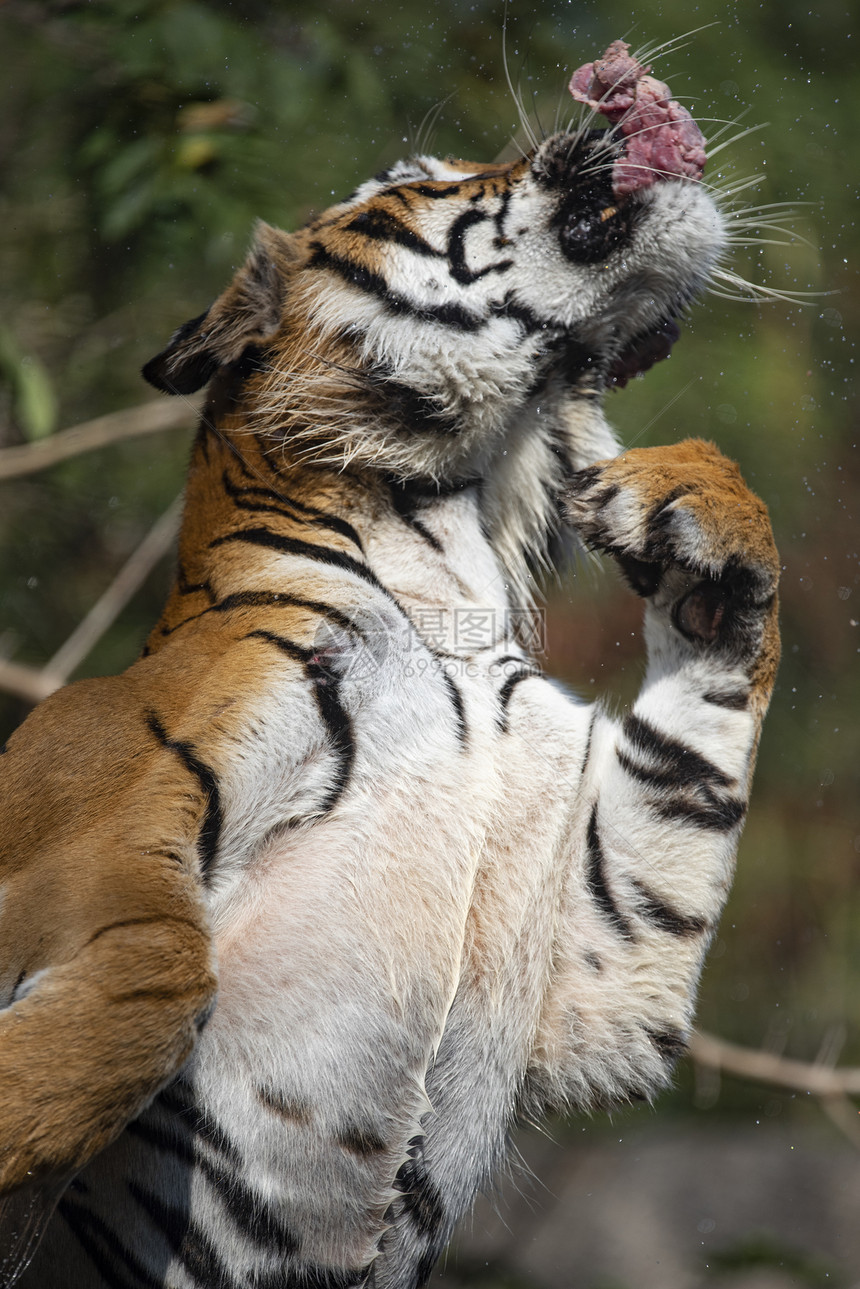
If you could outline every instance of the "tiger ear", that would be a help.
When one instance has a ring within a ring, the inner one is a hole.
[[[280,324],[286,289],[286,269],[290,258],[290,237],[260,221],[255,231],[255,240],[247,260],[227,289],[206,312],[184,324],[174,333],[166,347],[143,367],[142,376],[159,390],[171,394],[188,394],[202,388],[220,368],[237,360],[249,345],[262,343],[274,334]]]

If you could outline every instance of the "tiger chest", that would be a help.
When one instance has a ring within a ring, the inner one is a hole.
[[[508,840],[537,809],[549,820],[561,809],[553,783],[563,763],[569,778],[578,738],[576,712],[525,658],[500,647],[482,659],[438,655],[406,627],[402,640],[388,633],[386,643],[322,641],[319,650],[326,672],[291,702],[287,730],[273,714],[256,724],[259,764],[241,758],[242,772],[228,793],[223,845],[209,897],[220,964],[219,1014],[225,1015],[235,992],[236,1022],[247,1030],[261,995],[272,993],[259,1007],[267,1025],[279,1010],[289,1030],[300,1021],[292,1005],[334,1016],[353,996],[378,992],[382,981],[396,1004],[426,1010],[424,1000],[400,997],[432,961],[431,987],[444,1007],[455,987],[477,873],[503,837]],[[281,759],[276,750],[291,739],[291,755]],[[305,748],[298,748],[294,727],[304,728]]]
[[[357,647],[328,638],[327,681],[351,732],[349,745],[334,746],[317,701],[303,686],[307,749],[280,765],[272,752],[256,769],[263,785],[250,805],[250,777],[227,813],[223,863],[209,891],[219,965],[219,1000],[189,1069],[197,1100],[233,1139],[244,1141],[244,1165],[261,1190],[289,1198],[295,1175],[310,1179],[317,1194],[324,1191],[340,1215],[312,1238],[318,1254],[358,1262],[372,1254],[377,1231],[368,1213],[383,1221],[392,1179],[429,1106],[423,1086],[463,976],[466,945],[497,916],[508,925],[533,915],[525,883],[545,884],[549,835],[560,829],[562,795],[540,786],[534,758],[559,771],[575,747],[577,729],[553,712],[557,695],[524,659],[498,649],[481,660],[441,660],[426,645]],[[320,806],[347,760],[348,771],[328,811]],[[304,1226],[293,1199],[285,1198],[296,1230]],[[278,717],[272,712],[266,743],[277,743]],[[497,907],[499,889],[512,907]],[[363,1196],[358,1210],[344,1197]],[[355,1211],[355,1230],[342,1216]]]

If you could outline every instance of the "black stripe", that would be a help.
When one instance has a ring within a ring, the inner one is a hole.
[[[332,745],[341,758],[339,770],[331,790],[321,807],[324,814],[331,810],[345,790],[350,778],[355,757],[355,744],[351,719],[340,701],[338,684],[330,672],[324,672],[311,663],[307,671],[314,683],[315,696],[321,716],[326,726]]]
[[[395,1202],[402,1212],[408,1214],[417,1230],[425,1238],[433,1239],[439,1232],[445,1222],[445,1207],[440,1193],[431,1180],[424,1163],[423,1150],[423,1138],[417,1137],[410,1141],[407,1160],[400,1166],[393,1183],[393,1189],[401,1193],[402,1198]]]
[[[243,1165],[241,1152],[228,1135],[208,1112],[191,1099],[193,1093],[182,1080],[178,1079],[159,1094],[155,1103],[168,1114],[177,1117],[182,1127],[221,1156],[234,1168],[241,1169]]]
[[[177,589],[182,596],[203,592],[209,598],[210,603],[215,601],[216,597],[215,593],[209,581],[205,580],[197,583],[190,583],[187,579],[183,566],[180,564],[177,571]]]
[[[87,947],[102,936],[114,930],[136,925],[150,925],[154,923],[162,924],[179,922],[184,925],[197,928],[195,923],[186,918],[177,918],[160,914],[141,917],[124,919],[109,924],[96,931],[86,942]]]
[[[458,737],[461,745],[465,746],[468,740],[468,730],[463,699],[458,687],[449,672],[443,667],[441,674],[449,694],[456,716]]]
[[[413,1278],[403,1284],[403,1289],[422,1289],[429,1277],[446,1239],[446,1212],[441,1193],[431,1179],[424,1163],[422,1137],[415,1137],[410,1141],[407,1161],[399,1168],[392,1187],[401,1193],[401,1198],[393,1202],[388,1213],[393,1216],[402,1215],[408,1219],[425,1246],[424,1254],[414,1263]]]
[[[236,508],[255,513],[275,513],[297,523],[307,522],[307,519],[299,515],[296,510],[289,508],[281,498],[273,490],[260,486],[250,486],[246,488],[238,488],[230,479],[226,468],[222,473],[222,485]],[[255,496],[259,500],[249,500]]]
[[[484,319],[452,303],[435,306],[419,305],[393,292],[383,277],[349,260],[331,253],[318,243],[313,246],[313,254],[308,263],[308,267],[330,269],[348,283],[378,298],[388,311],[397,316],[407,316],[419,321],[436,323],[465,332],[477,332],[484,324]]]
[[[58,1211],[104,1282],[113,1289],[163,1289],[163,1281],[152,1276],[130,1249],[121,1243],[114,1231],[100,1218],[72,1198],[67,1194],[58,1203]],[[127,1278],[126,1271],[133,1279]]]
[[[236,1176],[229,1177],[221,1167],[216,1167],[208,1160],[202,1157],[198,1161],[198,1168],[219,1197],[226,1212],[238,1230],[263,1252],[275,1254],[282,1259],[290,1256],[297,1251],[299,1242],[273,1207],[260,1195],[247,1186]]]
[[[463,183],[458,181],[437,180],[438,187],[434,187],[427,183],[419,182],[402,185],[408,192],[432,199],[447,199],[452,196],[459,194]]]
[[[601,510],[614,500],[621,490],[620,485],[616,483],[610,483],[601,490],[597,497],[592,500],[590,504],[596,510]]]
[[[462,420],[458,415],[445,411],[440,405],[438,397],[419,390],[392,377],[390,365],[378,363],[364,373],[365,382],[372,401],[373,415],[396,421],[399,427],[409,432],[428,432],[438,436],[450,436],[459,433],[462,427]]]
[[[416,477],[403,482],[402,486],[416,499],[416,503],[423,502],[429,503],[437,500],[449,498],[456,494],[473,488],[480,492],[484,482],[479,476],[472,475],[460,478],[455,478],[447,480],[432,480],[428,478]]]
[[[521,669],[507,676],[497,696],[500,710],[497,716],[497,723],[501,732],[507,733],[509,728],[508,721],[508,707],[515,689],[523,681],[531,678],[540,677],[540,671],[534,667],[522,666]]]
[[[446,1242],[446,1237],[442,1236],[435,1239],[429,1246],[424,1255],[420,1258],[415,1266],[414,1279],[413,1283],[414,1289],[424,1289],[433,1271],[435,1265]]]
[[[517,321],[529,335],[547,331],[549,339],[554,335],[557,344],[560,332],[562,339],[567,333],[562,333],[559,327],[554,327],[532,310],[529,306],[517,301],[513,294],[508,292],[501,303],[491,305],[491,316],[511,319]]]
[[[280,494],[288,505],[312,517],[335,520],[343,526],[343,532],[363,550],[362,542],[356,530],[344,520],[297,498],[290,494]],[[363,482],[357,474],[350,477]]]
[[[708,923],[704,917],[684,914],[660,898],[642,882],[634,878],[633,883],[643,900],[636,909],[642,916],[660,929],[678,937],[690,937],[698,935],[707,929]]]
[[[189,1221],[188,1216],[133,1182],[127,1188],[165,1237],[173,1252],[181,1258],[186,1268],[202,1289],[234,1289],[235,1283],[220,1258],[215,1247],[202,1230]],[[200,1161],[203,1173],[216,1190],[232,1220],[247,1238],[257,1244],[264,1253],[275,1253],[283,1259],[296,1252],[296,1240],[278,1221],[265,1201],[243,1187],[237,1189],[205,1161]],[[306,1264],[289,1271],[282,1267],[270,1273],[262,1272],[254,1275],[254,1286],[259,1289],[351,1289],[363,1283],[365,1272],[335,1270]],[[156,1289],[162,1289],[160,1280]]]
[[[179,1134],[172,1117],[167,1124],[161,1124],[153,1120],[152,1116],[148,1114],[127,1123],[125,1131],[159,1150],[172,1155],[180,1162],[192,1167],[196,1161],[196,1154],[189,1136]]]
[[[597,718],[600,713],[600,708],[595,706],[590,720],[587,734],[585,747],[580,774],[583,775],[587,767],[591,751],[592,741],[594,728]]]
[[[351,720],[340,700],[338,681],[331,671],[314,662],[314,652],[285,638],[264,630],[254,630],[245,638],[259,638],[273,645],[287,656],[303,664],[307,675],[313,684],[316,703],[334,751],[340,756],[340,766],[332,788],[319,809],[328,814],[343,793],[349,781],[355,756],[355,743]]]
[[[235,1282],[206,1233],[190,1220],[188,1213],[164,1202],[160,1197],[146,1190],[133,1180],[128,1185],[129,1192],[150,1218],[153,1223],[162,1234],[174,1254],[180,1258],[187,1273],[201,1289],[238,1289]]]
[[[344,229],[345,232],[355,232],[370,239],[385,241],[402,246],[426,257],[444,258],[444,253],[438,250],[391,213],[384,210],[370,209],[358,213]]]
[[[243,476],[254,484],[259,483],[259,476],[249,466],[237,445],[230,440],[224,440],[224,445],[229,447],[235,464]],[[267,453],[272,444],[260,436],[255,436],[262,460],[262,464],[273,474],[273,469],[268,459]]]
[[[413,514],[402,515],[404,520],[413,530],[419,536],[436,552],[442,553],[444,548],[441,542],[424,524],[424,523]]]
[[[671,772],[674,786],[698,786],[705,783],[715,786],[729,787],[734,781],[709,760],[681,743],[663,734],[642,718],[630,712],[624,719],[622,724],[625,736],[636,749],[647,753],[662,763],[666,770]]]
[[[251,376],[266,369],[271,370],[271,350],[269,346],[250,343],[245,348],[238,358],[229,363],[228,368],[232,380],[241,384],[249,380]]]
[[[193,450],[199,449],[206,463],[209,464],[209,438],[212,431],[205,417],[201,417],[197,429],[193,445]]]
[[[637,765],[625,752],[619,750],[616,754],[619,765],[634,779],[663,793],[673,793],[672,799],[653,802],[651,808],[666,819],[683,819],[700,828],[721,831],[729,831],[739,823],[746,811],[746,803],[733,797],[719,797],[708,783],[700,783],[693,785],[700,794],[700,800],[679,794],[676,774]],[[681,783],[682,788],[692,785]]]
[[[722,802],[708,782],[698,782],[688,783],[683,780],[679,781],[674,771],[668,771],[641,766],[622,750],[617,750],[616,754],[620,765],[632,777],[644,784],[664,792],[677,792],[683,788],[698,790],[704,798],[706,803],[705,809],[722,806]],[[691,800],[680,795],[677,800]],[[731,802],[731,798],[722,799]]]
[[[469,228],[479,223],[487,221],[489,217],[485,211],[473,208],[462,213],[453,223],[449,233],[447,254],[452,278],[459,283],[468,285],[492,273],[504,273],[513,265],[513,261],[509,258],[490,265],[478,270],[470,270],[466,264],[465,251],[465,235]]]
[[[372,1127],[353,1123],[345,1123],[335,1134],[335,1140],[340,1147],[351,1154],[364,1157],[368,1157],[380,1154],[387,1149],[387,1144],[383,1137]]]
[[[361,577],[390,598],[395,599],[369,567],[343,552],[333,548],[314,544],[277,534],[266,528],[252,528],[232,532],[215,539],[209,543],[211,549],[232,542],[244,543],[312,559],[347,571]]]
[[[683,820],[692,824],[700,829],[727,832],[735,828],[744,818],[747,808],[746,802],[731,798],[721,801],[715,800],[704,806],[691,801],[681,799],[671,802],[659,803],[654,807],[663,818],[674,820]]]
[[[504,654],[495,659],[491,665],[498,668],[503,667],[508,664],[514,664],[518,666],[524,665],[524,660],[521,654]]]
[[[496,235],[499,240],[505,239],[506,235],[505,223],[507,218],[510,203],[512,196],[512,192],[509,187],[504,189],[499,196],[499,203],[498,208],[492,216],[496,229]]]
[[[749,691],[737,690],[720,692],[710,691],[702,695],[704,702],[732,710],[747,710],[749,699]]]
[[[673,1065],[686,1054],[688,1047],[687,1041],[683,1033],[674,1026],[668,1025],[658,1030],[643,1025],[644,1032],[667,1064]]]
[[[162,636],[169,636],[191,622],[196,621],[210,613],[225,613],[245,607],[302,608],[325,617],[341,626],[346,631],[361,635],[353,620],[339,610],[323,602],[308,599],[285,592],[259,591],[249,590],[228,595],[225,599],[195,614],[191,615],[172,626],[161,628]]]
[[[289,1098],[282,1093],[268,1087],[261,1086],[256,1089],[257,1098],[267,1109],[287,1122],[303,1125],[310,1124],[312,1117],[312,1110],[310,1104],[297,1098]]]
[[[197,778],[206,799],[206,809],[197,842],[201,871],[204,881],[208,880],[210,870],[216,856],[222,823],[222,816],[218,780],[213,770],[196,756],[192,745],[187,742],[170,739],[155,712],[150,710],[145,716],[147,726],[156,739],[167,749],[175,753],[189,771]]]
[[[312,649],[302,646],[286,638],[264,629],[255,629],[246,635],[246,639],[258,638],[274,645],[285,655],[307,667],[311,662],[314,655]]]
[[[239,487],[233,483],[225,469],[222,475],[222,482],[226,492],[238,509],[255,512],[278,513],[295,522],[325,529],[344,537],[364,553],[363,543],[356,529],[343,519],[262,485],[257,486]],[[251,496],[269,500],[250,501]]]
[[[191,1112],[192,1120],[188,1127],[198,1140],[215,1147],[219,1158],[217,1165],[182,1139],[170,1132],[167,1126],[154,1123],[149,1119],[137,1120],[128,1125],[133,1134],[163,1150],[171,1153],[182,1162],[197,1167],[218,1195],[232,1220],[245,1236],[266,1250],[274,1250],[281,1258],[296,1252],[297,1241],[265,1198],[255,1193],[236,1176],[244,1167],[240,1152],[215,1122],[196,1106],[190,1106],[180,1099],[183,1114]]]
[[[674,520],[675,514],[672,503],[684,496],[688,490],[685,485],[678,485],[663,496],[653,505],[646,518],[644,528],[647,535],[642,554],[645,563],[671,563],[674,549],[666,531]]]
[[[606,879],[605,860],[599,834],[597,821],[598,807],[596,802],[592,807],[587,833],[587,857],[586,884],[593,899],[612,927],[623,939],[634,941],[634,936],[630,921],[620,912],[608,887]]]
[[[414,491],[401,481],[389,478],[388,482],[392,505],[399,518],[406,523],[437,552],[443,552],[442,542],[415,516],[416,497]]]

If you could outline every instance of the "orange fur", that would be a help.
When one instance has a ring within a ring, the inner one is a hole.
[[[208,802],[206,793],[175,751],[160,745],[146,723],[154,713],[172,739],[218,767],[248,720],[248,704],[240,696],[266,693],[270,676],[293,664],[243,640],[249,628],[269,629],[311,646],[320,618],[302,607],[257,607],[228,615],[208,613],[211,601],[204,591],[182,595],[175,587],[143,657],[121,676],[78,682],[51,697],[12,735],[0,760],[0,833],[4,838],[0,883],[2,914],[14,909],[14,928],[3,919],[9,992],[20,977],[48,968],[51,977],[14,1007],[0,1012],[0,1195],[49,1172],[74,1172],[111,1141],[181,1066],[192,1050],[198,1021],[213,1005],[216,980],[196,852]],[[229,546],[209,550],[213,535],[253,526],[258,516],[237,510],[225,499],[224,472],[243,482],[228,435],[202,435],[193,455],[179,558],[188,580],[211,584],[221,599],[254,585],[254,557]],[[342,478],[307,469],[300,473],[303,504],[342,498],[347,486]],[[242,454],[260,480],[272,477],[272,468],[254,439],[241,438]],[[294,538],[302,526],[285,516],[268,513],[268,528]],[[300,488],[296,468],[279,473],[281,489]],[[341,535],[326,531],[328,546],[353,549]],[[302,590],[313,599],[313,575]],[[278,591],[264,575],[256,584]]]
[[[747,487],[736,464],[721,453],[713,443],[691,438],[674,445],[630,450],[613,459],[597,463],[586,472],[603,489],[625,489],[634,494],[641,514],[653,516],[665,508],[692,518],[698,537],[689,536],[686,551],[676,551],[680,563],[703,575],[733,563],[755,570],[770,593],[760,645],[749,667],[751,707],[760,725],[767,709],[780,660],[777,587],[779,576],[779,560],[765,503]],[[603,544],[594,531],[586,527],[583,535],[599,547]],[[578,511],[574,500],[571,515],[575,523]],[[634,549],[628,553],[641,557],[642,552]]]
[[[214,1001],[215,980],[205,913],[193,872],[195,827],[202,803],[169,754],[153,746],[140,715],[147,687],[138,678],[153,666],[144,662],[122,677],[80,682],[48,699],[10,739],[0,763],[0,832],[5,839],[0,880],[5,914],[14,909],[13,926],[4,917],[5,961],[20,977],[48,970],[39,988],[0,1014],[0,1194],[52,1171],[73,1172],[114,1138],[190,1054],[196,1034],[195,1023]]]

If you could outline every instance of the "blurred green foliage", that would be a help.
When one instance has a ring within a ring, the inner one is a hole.
[[[765,230],[754,246],[737,248],[736,269],[781,291],[813,291],[809,303],[737,303],[711,295],[696,306],[674,357],[612,398],[610,412],[626,444],[668,441],[689,433],[709,435],[737,459],[770,506],[783,558],[784,664],[766,732],[736,888],[706,974],[702,1022],[729,1037],[813,1057],[824,1040],[860,1063],[860,900],[858,572],[855,336],[860,313],[856,260],[855,167],[858,139],[854,13],[840,3],[656,3],[633,8],[614,0],[510,0],[506,39],[509,70],[538,129],[565,117],[569,71],[618,36],[655,43],[701,28],[657,66],[711,134],[728,121],[771,124],[722,150],[707,175],[723,191],[755,172],[762,182],[742,196],[751,205],[799,202],[794,243]],[[323,6],[191,0],[7,0],[0,13],[6,72],[0,91],[0,151],[7,160],[0,197],[0,444],[10,445],[145,399],[137,371],[180,322],[204,309],[241,260],[257,216],[289,229],[416,145],[491,161],[520,127],[503,69],[503,5],[497,2],[332,0]],[[181,485],[188,434],[143,438],[2,486],[0,517],[0,656],[41,665],[63,641]],[[586,693],[631,694],[640,673],[639,609],[612,578],[583,570],[550,593],[550,668]],[[159,606],[170,570],[161,567],[82,669],[85,673],[121,669],[133,659]],[[789,1114],[793,1097],[727,1082],[721,1098],[683,1079],[675,1103]],[[20,700],[0,702],[0,721],[6,730],[26,713]]]

